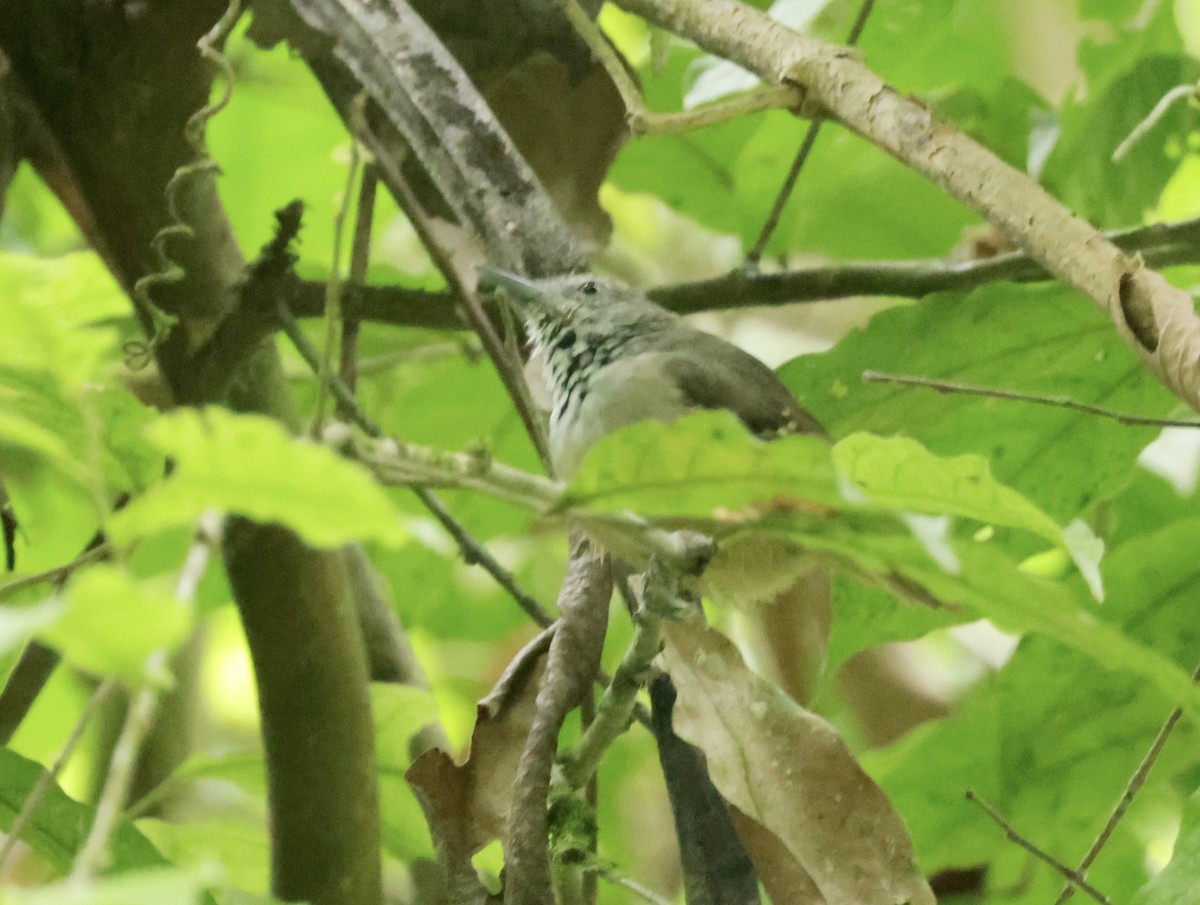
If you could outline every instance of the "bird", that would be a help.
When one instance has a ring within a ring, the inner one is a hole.
[[[700,330],[632,288],[585,273],[532,279],[494,267],[479,267],[481,289],[502,293],[519,311],[550,390],[551,406],[548,437],[551,461],[559,478],[570,479],[593,444],[620,428],[644,420],[672,421],[695,410],[728,409],[752,432],[766,439],[788,434],[802,433],[828,437],[820,422],[802,406],[772,370],[755,357],[723,339]]]

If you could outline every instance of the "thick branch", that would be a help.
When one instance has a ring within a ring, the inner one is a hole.
[[[23,0],[9,4],[0,18],[0,43],[48,139],[38,143],[31,160],[127,289],[156,268],[151,239],[169,221],[163,189],[180,167],[191,163],[195,153],[183,136],[184,123],[209,97],[212,85],[210,66],[200,56],[194,43],[226,9],[226,0],[153,5],[130,16],[130,4]],[[241,553],[226,564],[251,641],[267,734],[266,755],[270,794],[275,891],[286,897],[323,903],[377,903],[381,894],[372,726],[358,631],[343,631],[347,592],[340,580],[340,554],[310,550],[279,529],[240,523],[226,540],[241,542]],[[220,390],[197,385],[191,352],[233,308],[244,261],[220,204],[211,172],[193,173],[181,188],[180,211],[195,237],[172,239],[168,249],[186,273],[179,282],[154,288],[154,301],[180,318],[181,324],[156,351],[158,364],[177,401],[217,402]],[[233,409],[268,413],[286,422],[294,415],[274,345],[263,343],[246,350],[229,394]]]
[[[308,28],[332,42],[333,46],[291,34],[346,119],[350,119],[349,101],[362,89],[377,106],[379,117],[371,118],[368,139],[381,162],[381,175],[394,193],[396,188],[387,171],[403,158],[395,139],[401,135],[459,222],[482,242],[488,261],[535,276],[553,274],[581,267],[583,262],[570,233],[548,197],[467,76],[424,21],[406,3],[372,4],[359,0],[292,0],[290,5]]]
[[[1189,296],[1123,252],[1088,223],[1074,215],[1032,180],[950,125],[937,120],[928,107],[888,86],[851,52],[793,32],[764,13],[733,0],[619,0],[623,7],[751,70],[771,84],[797,84],[805,90],[811,111],[833,118],[940,185],[949,194],[978,212],[1053,274],[1086,293],[1109,315],[1121,336],[1132,346],[1157,377],[1191,407],[1200,411],[1200,327]]]
[[[231,585],[240,608],[258,684],[272,813],[272,889],[279,898],[332,905],[345,902],[371,903],[380,901],[378,805],[365,657],[340,551],[317,552],[307,548],[286,530],[234,518],[226,529],[225,557]]]

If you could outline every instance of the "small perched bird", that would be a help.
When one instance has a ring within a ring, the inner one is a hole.
[[[567,275],[535,281],[491,267],[480,267],[480,288],[502,291],[520,309],[552,394],[549,440],[552,461],[559,477],[570,478],[593,443],[621,427],[646,419],[670,421],[696,409],[729,409],[752,431],[766,438],[789,433],[826,434],[819,422],[803,409],[770,368],[749,354],[722,339],[699,330],[636,291],[586,275]]]

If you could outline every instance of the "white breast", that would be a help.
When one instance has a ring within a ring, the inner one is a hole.
[[[654,352],[628,357],[623,357],[599,370],[592,378],[582,400],[573,400],[572,404],[551,420],[549,441],[551,457],[559,478],[568,479],[574,474],[587,451],[598,440],[621,427],[647,419],[672,421],[688,411],[676,382],[662,372],[662,356]],[[555,412],[560,411],[556,400]]]

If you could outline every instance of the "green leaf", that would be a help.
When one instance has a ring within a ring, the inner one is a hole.
[[[879,437],[857,432],[835,444],[833,455],[836,469],[873,502],[923,513],[965,516],[990,525],[1018,528],[1042,537],[1070,552],[1098,600],[1104,598],[1098,568],[1104,544],[1078,519],[1065,529],[1019,492],[994,480],[987,459],[973,454],[947,458],[936,456],[912,439]]]
[[[1002,6],[990,0],[923,0],[919,4],[901,0],[880,0],[863,33],[860,45],[867,64],[902,92],[925,92],[946,86],[967,85],[989,91],[1011,68],[1010,59],[1019,33],[1006,24]],[[839,30],[835,40],[844,41],[844,28]]]
[[[1187,801],[1171,861],[1163,870],[1140,890],[1133,901],[1135,905],[1198,905],[1200,901],[1200,885],[1197,881],[1200,876],[1200,791],[1192,795]]]
[[[833,459],[837,470],[872,501],[898,509],[934,514],[944,513],[965,516],[984,523],[1021,528],[1056,543],[1062,543],[1062,527],[1022,495],[995,480],[985,457],[974,455],[941,457],[931,453],[914,439],[879,437],[863,433],[855,433],[838,442],[833,448]]]
[[[860,430],[883,436],[912,436],[937,455],[977,454],[986,458],[996,479],[1025,495],[1063,525],[1124,486],[1136,468],[1136,457],[1157,432],[1073,411],[1014,401],[969,397],[891,384],[863,383],[863,370],[913,375],[1035,393],[1065,394],[1082,402],[1153,416],[1167,416],[1178,403],[1149,373],[1117,335],[1107,318],[1074,291],[1058,285],[1020,286],[998,283],[967,295],[941,294],[877,314],[865,329],[850,333],[830,352],[796,358],[780,369],[780,377],[836,438]]]
[[[942,256],[960,240],[964,229],[979,222],[979,217],[919,174],[848,130],[824,128],[809,158],[794,200],[787,205],[768,253],[800,252],[842,258],[881,259]],[[765,116],[757,130],[747,137],[731,164],[731,197],[726,211],[741,211],[737,230],[747,247],[757,237],[804,136],[804,124],[782,114]],[[919,219],[910,215],[915,209],[923,213]]]
[[[39,637],[82,670],[101,675],[116,675],[134,684],[143,680],[146,659],[157,650],[172,650],[185,638],[191,625],[191,610],[180,603],[168,589],[155,580],[138,581],[118,566],[99,564],[77,572],[70,581],[60,615],[53,623],[39,631]]]
[[[363,468],[338,456],[332,449],[290,437],[278,423],[266,417],[236,414],[214,407],[203,411],[183,410],[159,418],[148,430],[150,441],[177,463],[172,475],[111,519],[108,532],[115,543],[126,543],[139,536],[170,527],[194,523],[205,511],[212,509],[288,526],[314,546],[328,547],[367,538],[394,545],[402,543],[407,536],[398,513],[383,490]]]
[[[560,501],[559,506],[598,512],[629,508],[648,516],[712,516],[718,509],[733,509],[781,495],[830,506],[846,506],[834,471],[828,443],[814,436],[787,437],[768,443],[753,437],[733,414],[727,411],[697,412],[669,425],[651,420],[629,426],[599,441],[590,451]]]
[[[964,798],[968,788],[990,803],[1001,805],[1006,801],[999,795],[1005,770],[1002,759],[1003,711],[994,699],[990,708],[970,706],[944,720],[933,721],[917,728],[884,750],[864,752],[862,766],[883,787],[910,827],[923,869],[930,873],[951,866],[986,863],[996,856],[998,837],[990,836],[983,815]]]
[[[1080,0],[1080,11],[1086,31],[1078,46],[1076,60],[1086,82],[1086,88],[1079,93],[1086,97],[1097,98],[1118,78],[1141,60],[1157,55],[1178,55],[1186,48],[1179,26],[1193,17],[1185,11],[1187,4],[1161,3],[1148,6],[1140,0]]]
[[[205,891],[216,879],[212,872],[184,871],[169,867],[131,872],[82,883],[69,880],[35,889],[21,890],[13,888],[0,895],[2,905],[195,905],[207,901]]]
[[[69,798],[55,782],[50,782],[32,821],[21,834],[22,839],[50,863],[58,875],[67,874],[94,818],[94,809]],[[45,772],[42,766],[6,748],[0,748],[0,830],[8,832],[37,781]],[[124,823],[118,825],[110,850],[112,858],[111,869],[118,871],[129,871],[162,866],[166,863],[147,839],[131,825]],[[66,900],[47,898],[41,901],[58,903]]]
[[[1053,122],[1047,103],[1028,84],[1007,76],[994,92],[987,93],[970,86],[961,88],[935,100],[933,105],[938,116],[949,121],[1016,169],[1024,171],[1029,167],[1031,154],[1031,135],[1037,126]]]
[[[250,753],[235,752],[218,754],[198,753],[192,755],[174,771],[170,781],[219,780],[231,783],[247,794],[265,800],[266,792],[265,762],[260,750]]]
[[[1094,539],[1083,525],[1073,526],[1069,546],[1063,528],[1023,495],[995,480],[984,457],[968,455],[946,458],[932,454],[914,439],[877,437],[857,432],[830,448],[822,439],[801,435],[764,443],[748,433],[735,416],[727,412],[700,412],[670,424],[650,421],[630,426],[600,441],[588,455],[558,506],[595,511],[629,508],[648,516],[715,517],[754,503],[771,510],[799,506],[964,516],[988,524],[1022,529],[1092,558],[1096,552],[1087,546]]]
[[[1200,76],[1200,65],[1190,58],[1179,56],[1142,58],[1086,106],[1067,110],[1062,119],[1063,134],[1047,162],[1043,177],[1047,186],[1066,205],[1100,227],[1115,227],[1140,223],[1157,204],[1161,193],[1179,164],[1181,153],[1198,121],[1196,108],[1184,99],[1174,104],[1149,132],[1142,136],[1119,163],[1112,160],[1113,153],[1167,92],[1178,85],[1195,83]]]
[[[162,474],[162,456],[141,437],[141,427],[152,418],[152,411],[123,389],[91,383],[75,388],[68,387],[50,371],[0,366],[0,472],[31,543],[46,544],[46,536],[34,537],[33,528],[43,521],[51,533],[63,535],[62,513],[51,513],[48,496],[71,496],[92,512],[91,527],[116,493],[140,490]]]
[[[958,796],[972,787],[1018,826],[1023,834],[1070,862],[1090,844],[1173,706],[1136,674],[1098,667],[1096,661],[1047,638],[1024,638],[1011,660],[1000,671],[987,676],[956,703],[955,716],[919,728],[889,749],[864,754],[864,764],[892,796],[911,828],[927,872],[961,864],[989,864],[989,877],[1023,873],[1021,858],[1007,858],[1000,834],[981,813]],[[1103,564],[1109,599],[1096,614],[1144,647],[1191,669],[1200,635],[1193,613],[1200,562],[1190,555],[1200,520],[1193,517],[1113,548]],[[1129,813],[1088,875],[1114,902],[1132,900],[1134,890],[1145,881],[1145,838],[1159,836],[1175,802],[1174,788],[1193,788],[1198,760],[1194,725],[1182,722]],[[1061,877],[1039,877],[1025,901],[1050,901],[1059,892]]]
[[[181,823],[173,823],[157,819],[144,819],[137,821],[137,827],[172,864],[196,871],[205,870],[212,876],[214,866],[219,867],[219,876],[222,882],[253,893],[267,893],[270,882],[270,841],[265,823],[257,820],[243,820],[227,817],[221,820]]]
[[[412,736],[426,726],[437,721],[437,709],[430,694],[427,690],[394,684],[373,683],[371,688],[372,706],[376,731],[382,823],[381,830],[384,848],[392,855],[403,860],[433,857],[433,845],[422,811],[404,775],[412,761],[409,744]]]
[[[72,390],[78,390],[88,381],[101,376],[105,362],[117,345],[116,329],[101,322],[129,315],[128,300],[96,254],[82,253],[47,259],[0,252],[0,283],[5,286],[4,330],[0,332],[0,358],[7,367],[46,371]]]
[[[823,669],[824,675],[832,675],[844,663],[861,651],[880,644],[918,639],[937,629],[975,619],[971,612],[912,605],[898,601],[895,595],[885,590],[842,575],[835,575],[833,590],[833,618],[827,642]]]
[[[1178,702],[1192,716],[1200,715],[1200,689],[1192,682],[1189,673],[1165,656],[1132,639],[1081,600],[1066,584],[1029,575],[1019,570],[1016,561],[993,543],[966,541],[952,546],[959,569],[949,572],[931,558],[911,535],[897,531],[887,532],[878,521],[863,526],[860,519],[844,516],[819,520],[790,516],[790,533],[802,550],[826,552],[887,581],[899,577],[910,587],[920,588],[942,603],[965,607],[1010,633],[1043,635],[1087,655],[1105,668],[1127,671],[1152,683],[1168,702]],[[782,530],[784,520],[777,520],[776,530]]]

